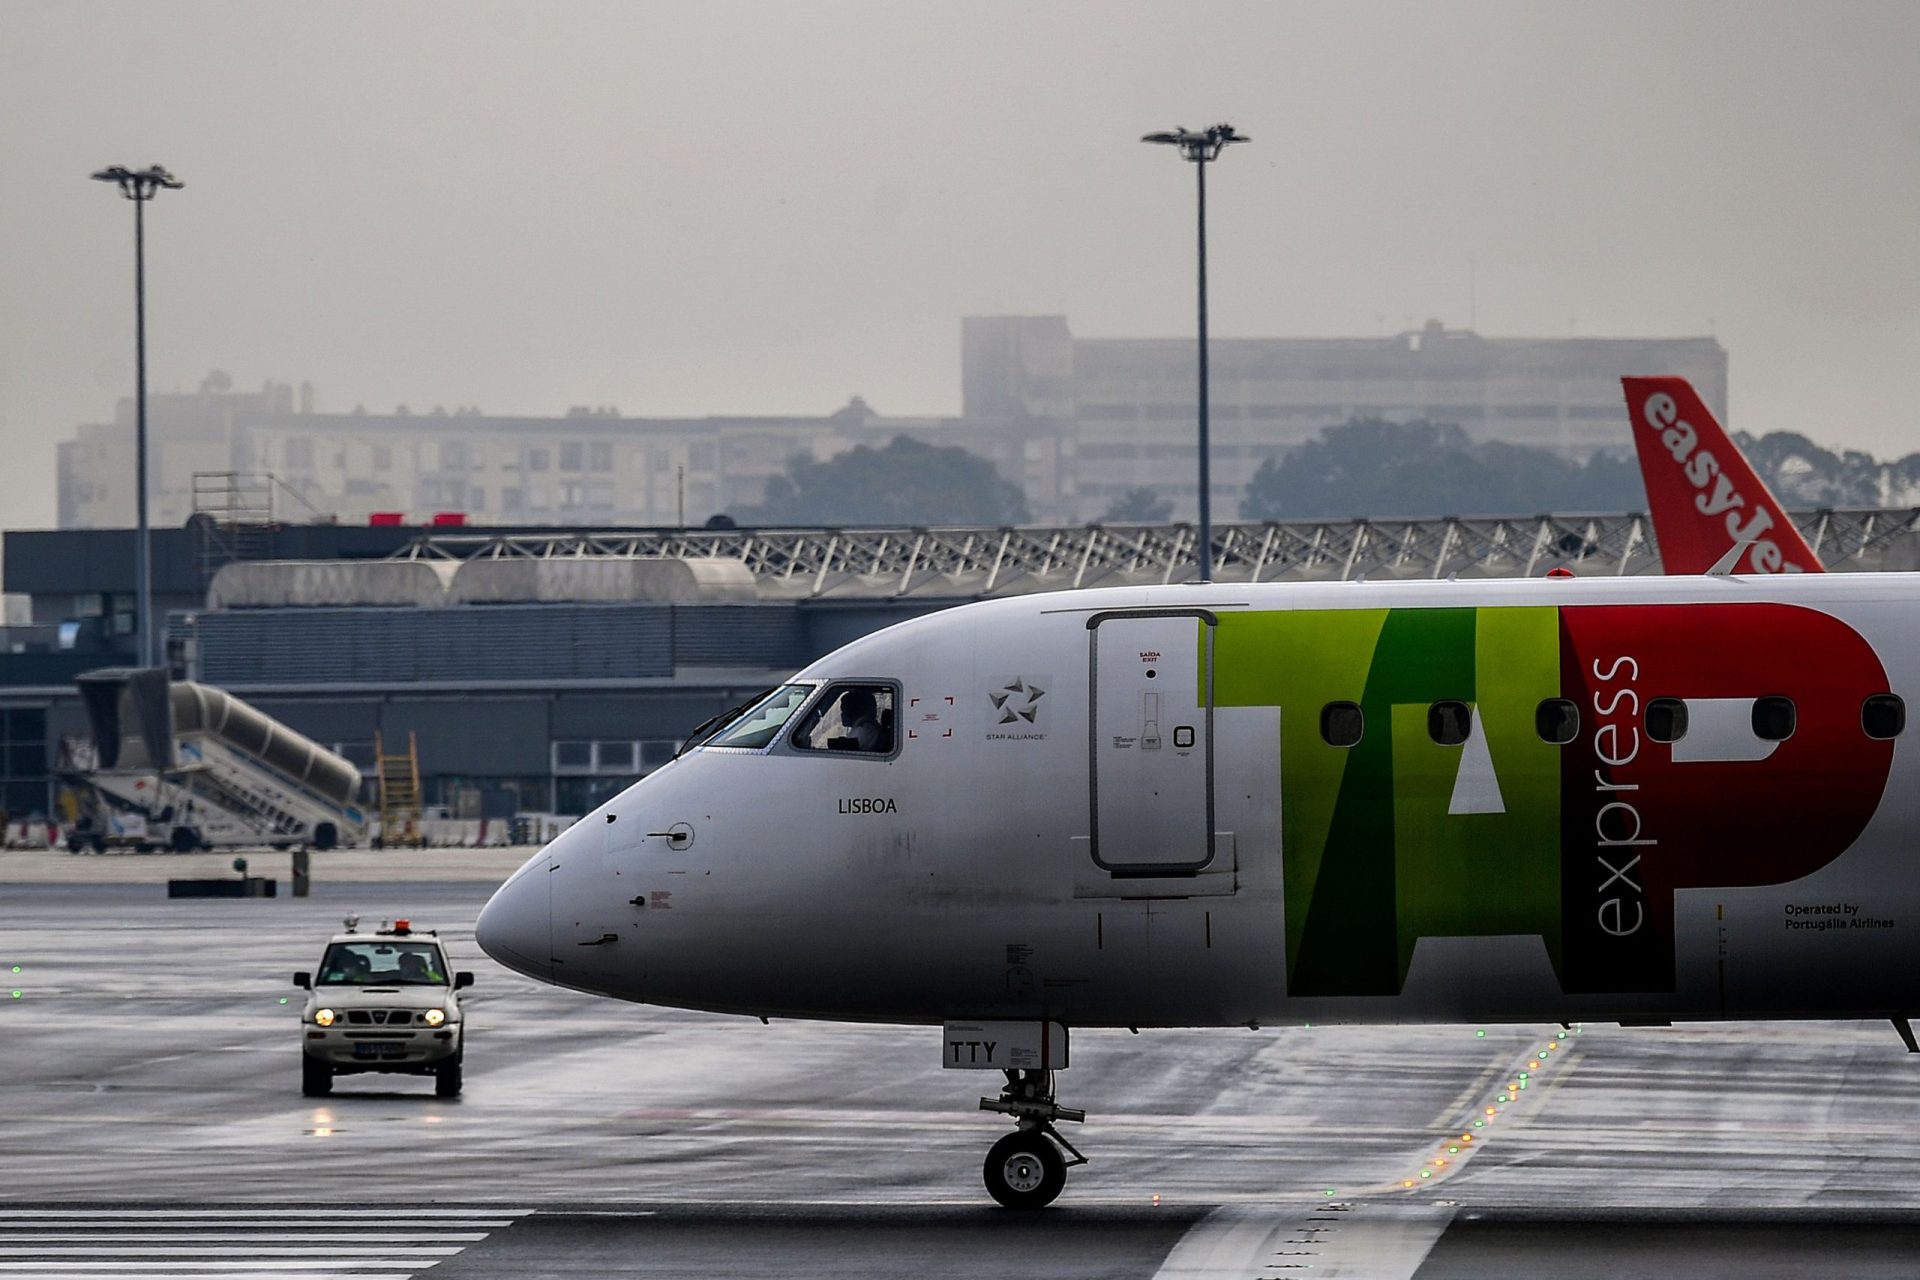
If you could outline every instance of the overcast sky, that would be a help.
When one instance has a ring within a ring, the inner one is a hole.
[[[1333,336],[1393,332],[1433,317],[1491,335],[1681,336],[1714,332],[1730,350],[1733,425],[1902,454],[1920,448],[1920,12],[1914,3],[1326,4],[488,3],[0,3],[0,475],[0,529],[52,523],[54,443],[132,391],[132,212],[91,170],[162,162],[188,183],[148,208],[150,367],[154,390],[192,389],[214,367],[242,386],[312,380],[324,409],[477,404],[490,413],[560,413],[573,404],[617,404],[626,414],[827,413],[857,392],[888,414],[957,412],[961,315],[1063,311],[1081,336],[1185,335],[1192,329],[1191,171],[1140,133],[1228,120],[1256,141],[1227,154],[1209,181],[1216,336]]]

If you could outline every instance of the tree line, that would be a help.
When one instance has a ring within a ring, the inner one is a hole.
[[[1471,440],[1458,424],[1423,420],[1400,422],[1363,417],[1322,430],[1313,440],[1262,462],[1239,505],[1241,519],[1297,520],[1644,510],[1647,502],[1637,464],[1629,454],[1598,453],[1581,462],[1534,446]],[[861,446],[824,461],[800,454],[769,482],[762,505],[729,513],[740,523],[751,525],[996,525],[1025,523],[1031,516],[1025,493],[987,460],[958,446],[937,446],[899,435],[882,447]],[[1860,450],[1829,450],[1794,432],[1735,437],[1768,485],[1788,507],[1920,505],[1920,452],[1885,463]],[[1149,486],[1119,496],[1097,517],[1101,523],[1156,523],[1170,519],[1173,504]]]

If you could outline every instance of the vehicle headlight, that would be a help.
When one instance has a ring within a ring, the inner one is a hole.
[[[431,1027],[438,1027],[444,1023],[446,1016],[444,1010],[437,1008],[432,1008],[425,1011],[423,1015],[424,1022]]]
[[[316,1024],[323,1027],[331,1026],[336,1020],[336,1012],[329,1008],[321,1008],[316,1010],[313,1019]]]

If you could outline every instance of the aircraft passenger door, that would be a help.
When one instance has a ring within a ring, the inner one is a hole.
[[[1212,781],[1214,616],[1204,611],[1189,609],[1098,614],[1090,618],[1092,833],[1093,862],[1118,877],[1197,873],[1211,862],[1214,850]]]

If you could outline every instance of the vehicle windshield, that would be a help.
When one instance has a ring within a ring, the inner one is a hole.
[[[448,981],[440,947],[434,942],[380,939],[330,944],[316,979],[316,985],[445,985]]]
[[[775,689],[770,695],[744,712],[732,725],[702,745],[713,747],[760,748],[767,746],[812,693],[815,686],[808,684],[788,684]]]

